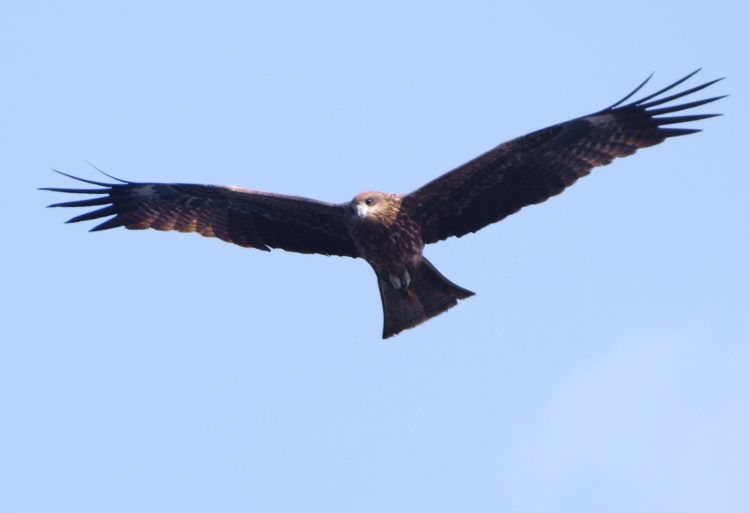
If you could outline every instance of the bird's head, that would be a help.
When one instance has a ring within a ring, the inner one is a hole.
[[[351,214],[360,220],[366,220],[383,224],[389,225],[395,222],[401,206],[401,196],[379,192],[364,192],[356,196],[350,203]]]

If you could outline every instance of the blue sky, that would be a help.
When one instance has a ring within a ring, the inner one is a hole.
[[[0,345],[0,511],[24,512],[456,512],[665,512],[746,511],[750,505],[750,276],[748,141],[747,3],[740,2],[586,2],[462,3],[234,2],[29,2],[4,5],[0,19],[2,168],[5,172],[3,341]],[[732,95],[706,110],[726,114],[699,124],[706,131],[660,145],[596,171],[562,195],[471,236],[426,248],[427,257],[451,280],[478,293],[450,312],[386,342],[380,341],[381,313],[375,277],[365,263],[348,259],[250,251],[193,235],[115,230],[90,235],[84,225],[63,225],[70,212],[43,208],[61,198],[36,187],[70,185],[50,168],[97,179],[87,162],[130,180],[229,184],[343,202],[365,189],[407,192],[506,139],[610,105],[654,70],[651,92],[701,66],[697,81],[728,76],[708,93]]]

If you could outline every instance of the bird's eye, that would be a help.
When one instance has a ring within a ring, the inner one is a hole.
[[[374,199],[370,197],[365,200],[365,204],[368,206],[369,206],[373,205],[374,201]]]

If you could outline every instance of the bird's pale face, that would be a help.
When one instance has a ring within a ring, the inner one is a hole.
[[[399,196],[378,192],[366,192],[358,195],[352,200],[351,204],[352,214],[359,219],[372,221],[390,225],[395,220],[400,208],[401,200]]]

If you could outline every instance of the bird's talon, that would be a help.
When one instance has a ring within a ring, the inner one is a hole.
[[[411,282],[411,277],[408,271],[405,270],[401,279],[401,283],[402,283],[404,288],[408,288],[410,286]]]

